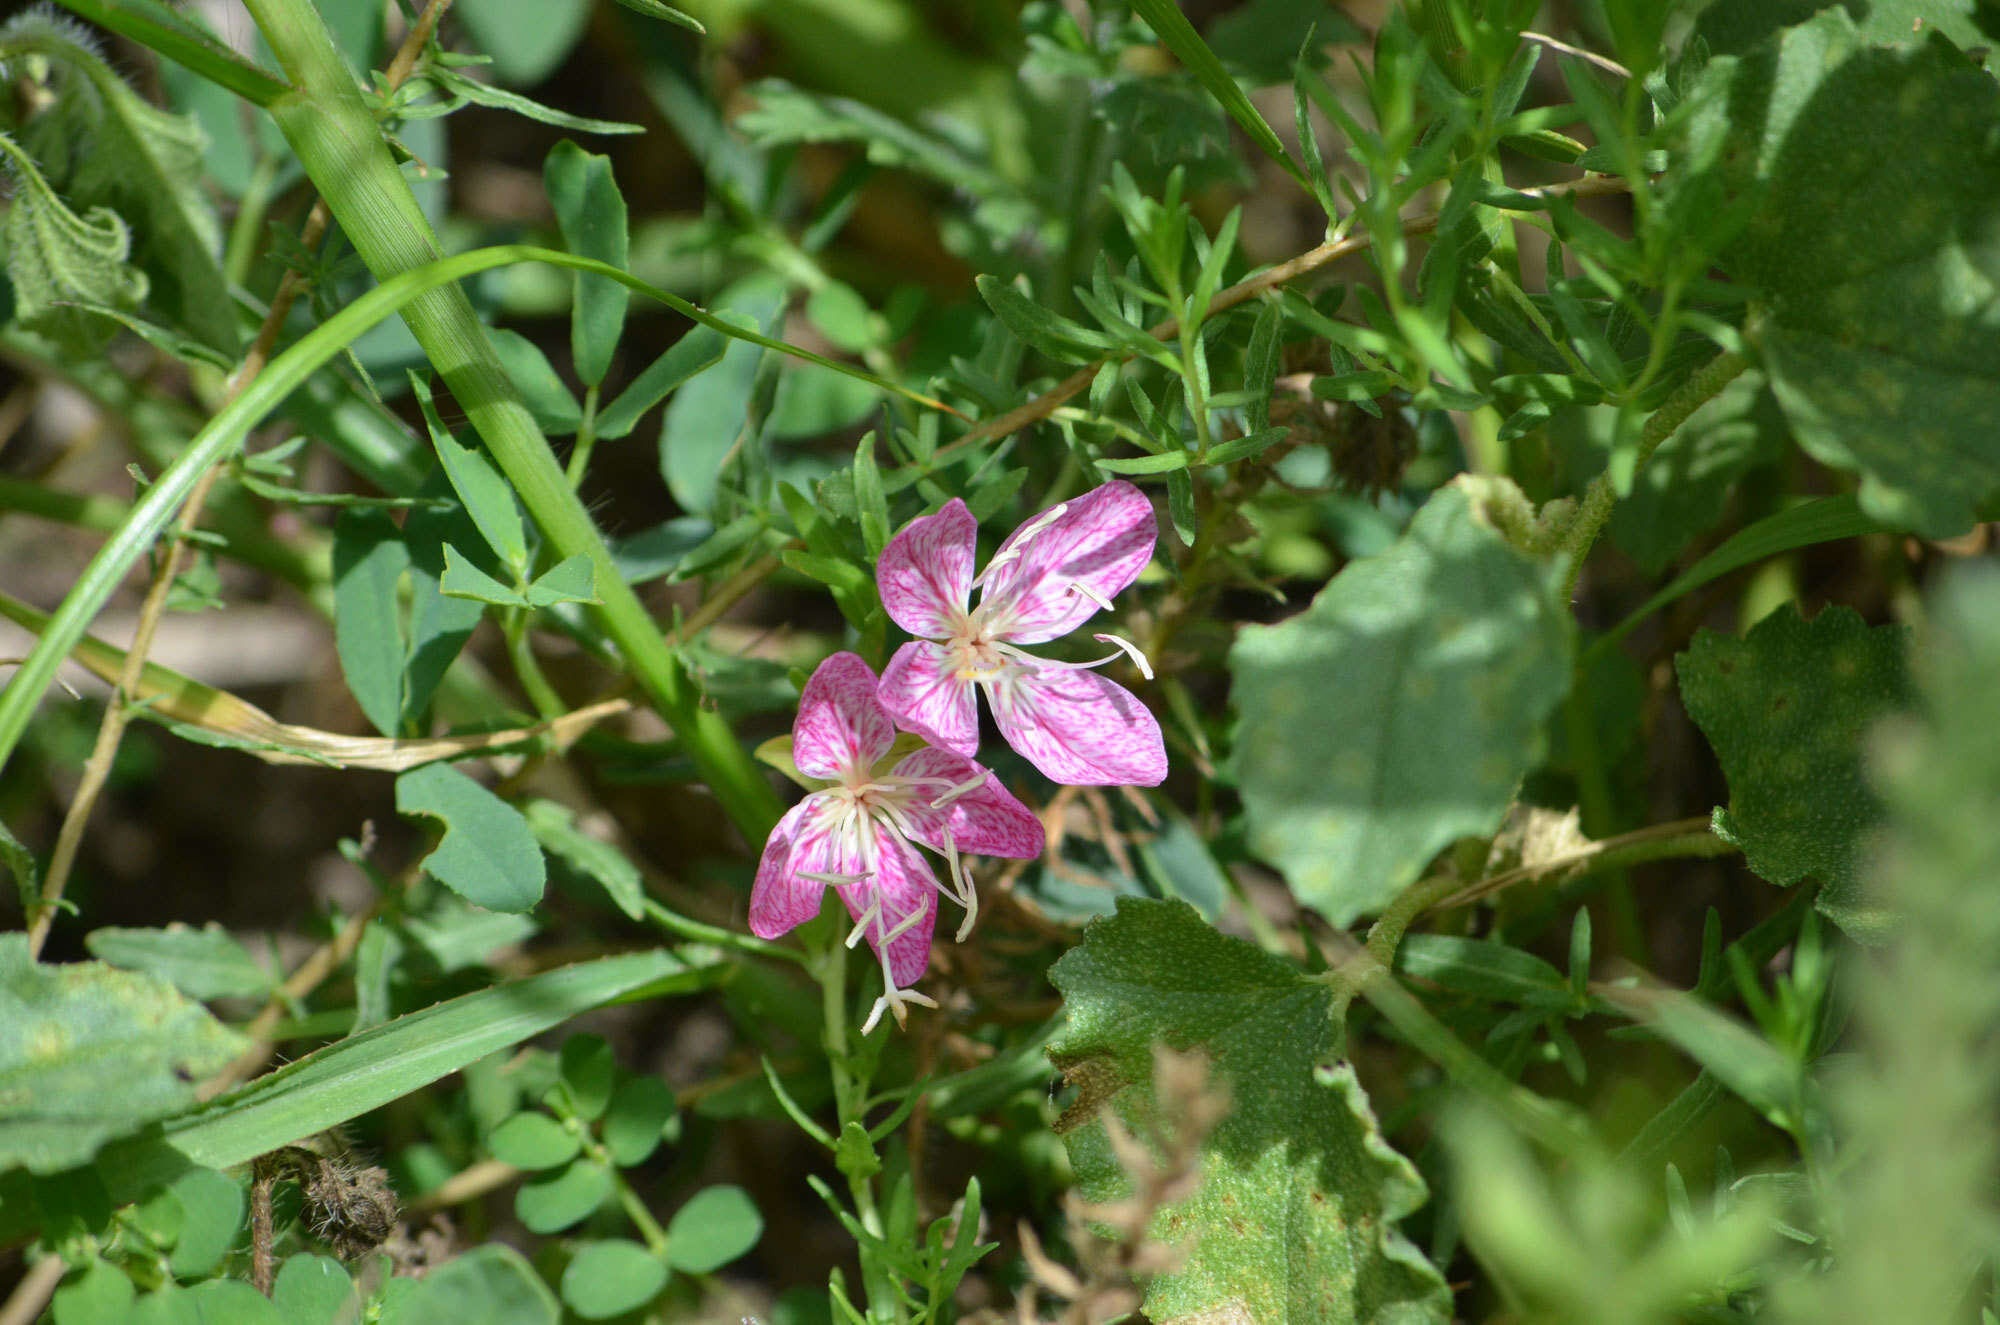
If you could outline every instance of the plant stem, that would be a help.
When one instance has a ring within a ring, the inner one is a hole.
[[[848,1037],[848,1002],[845,987],[847,949],[838,926],[830,926],[822,919],[806,934],[807,966],[820,984],[822,994],[823,1038],[836,1108],[837,1136],[845,1143],[850,1121],[863,1130],[869,1082],[853,1073]],[[873,1172],[879,1168],[871,1149],[866,1157],[854,1155],[850,1147],[836,1149],[836,1162],[846,1180],[859,1222],[874,1239],[883,1237],[884,1228],[872,1187]],[[870,1317],[883,1322],[898,1319],[902,1315],[891,1269],[884,1265],[866,1242],[857,1247]]]
[[[601,598],[600,616],[638,681],[748,842],[761,842],[781,814],[779,799],[720,714],[703,706],[682,665],[639,599],[618,573],[606,546],[504,370],[463,289],[453,284],[421,295],[404,308],[402,315],[527,509],[561,557],[582,555],[591,560]],[[437,239],[393,159],[359,89],[310,0],[248,0],[248,9],[295,88],[270,106],[274,117],[351,242],[379,281],[441,257]]]

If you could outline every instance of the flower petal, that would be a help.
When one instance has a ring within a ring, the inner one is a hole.
[[[880,901],[881,917],[870,924],[864,936],[879,955],[881,950],[877,935],[893,931],[913,914],[919,917],[908,929],[890,940],[887,957],[890,975],[897,986],[910,986],[920,979],[927,969],[937,912],[937,887],[931,867],[919,851],[897,833],[878,829],[875,873],[870,880],[837,889],[852,916],[862,918],[872,902]]]
[[[1032,520],[1009,538],[990,564],[981,603],[997,637],[1024,645],[1044,642],[1068,633],[1136,579],[1151,557],[1157,536],[1157,521],[1151,504],[1135,485],[1115,479],[1067,503],[1061,515],[1037,531]],[[1029,532],[1016,555],[1009,555],[1023,532]]]
[[[842,861],[835,834],[830,832],[829,797],[816,793],[793,807],[781,819],[768,838],[759,863],[749,907],[750,932],[764,939],[776,938],[818,914],[825,884],[800,877],[802,873],[858,873],[853,861]]]
[[[938,638],[951,634],[954,621],[965,613],[971,588],[976,550],[976,521],[962,500],[954,498],[935,514],[914,519],[891,539],[878,560],[876,575],[881,600],[890,618],[901,628],[920,637]]]
[[[845,652],[832,655],[819,665],[804,688],[793,730],[793,758],[797,767],[812,778],[840,778],[845,770],[866,769],[889,750],[895,739],[894,721],[877,697],[878,681],[873,671],[857,654]]]
[[[884,672],[877,693],[880,703],[898,725],[931,743],[969,756],[977,752],[978,728],[974,683],[960,678],[947,666],[945,648],[929,641],[914,641],[899,647]]]
[[[1000,731],[1009,744],[1053,781],[1070,785],[1158,785],[1169,770],[1161,730],[1151,712],[1128,690],[1086,668],[1010,666],[986,686],[988,699]]]
[[[1024,859],[1039,857],[1045,845],[1045,830],[1039,818],[1030,811],[980,765],[949,750],[930,748],[914,753],[896,764],[892,776],[933,779],[956,787],[979,778],[978,788],[958,795],[940,808],[933,808],[924,797],[907,811],[915,840],[943,852],[947,827],[956,850],[982,855]],[[934,794],[945,794],[942,786]]]

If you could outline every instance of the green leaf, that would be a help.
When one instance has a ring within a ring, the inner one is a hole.
[[[1880,819],[1880,807],[1862,776],[1863,743],[1876,721],[1906,705],[1908,630],[1897,626],[1868,627],[1850,607],[1829,607],[1808,623],[1788,604],[1772,613],[1740,640],[1704,629],[1676,660],[1683,704],[1715,749],[1729,783],[1730,805],[1715,812],[1716,833],[1742,847],[1751,870],[1781,887],[1811,875],[1826,886],[1821,909],[1845,928],[1875,928],[1857,894],[1865,843]]]
[[[81,1275],[70,1278],[53,1294],[52,1313],[54,1325],[125,1325],[131,1318],[135,1292],[131,1280],[122,1270],[103,1260],[92,1260]]]
[[[1502,942],[1429,934],[1407,935],[1396,950],[1395,968],[1404,974],[1432,981],[1445,988],[1491,1000],[1516,1003],[1548,1003],[1551,999],[1568,1002],[1569,988],[1563,975],[1545,960]]]
[[[4,821],[0,821],[0,856],[13,878],[23,915],[32,916],[40,906],[40,868],[34,853],[18,839]]]
[[[1013,284],[988,274],[981,274],[975,279],[978,292],[1002,323],[1027,346],[1059,362],[1072,363],[1090,362],[1118,348],[1121,343],[1118,339],[1048,310],[1031,299]]]
[[[249,1043],[162,980],[93,962],[48,966],[31,959],[25,933],[0,934],[0,1025],[8,1029],[0,1039],[0,1171],[24,1165],[32,1173],[52,1173],[89,1160],[109,1140],[193,1105],[198,1083],[230,1063]]]
[[[78,216],[48,185],[31,159],[9,140],[0,135],[0,151],[8,160],[8,173],[19,182],[0,228],[6,247],[6,270],[13,291],[14,316],[23,326],[45,336],[72,353],[89,354],[102,347],[118,325],[106,315],[140,303],[148,291],[145,274],[127,263],[131,236],[123,219],[102,205]]]
[[[656,0],[615,0],[621,5],[639,14],[669,22],[704,35],[707,30],[699,21],[677,9],[672,8]]]
[[[548,1115],[536,1112],[525,1112],[508,1119],[488,1137],[488,1148],[495,1158],[521,1169],[535,1171],[566,1165],[581,1150],[581,1138],[577,1133]]]
[[[505,566],[523,574],[528,568],[528,555],[521,518],[512,487],[484,449],[464,446],[444,427],[437,414],[428,383],[413,371],[410,376],[413,392],[420,405],[434,446],[453,488],[489,546]]]
[[[184,1310],[189,1325],[283,1325],[273,1304],[248,1283],[230,1279],[214,1279],[193,1285],[180,1295],[179,1309]]]
[[[410,557],[409,647],[404,670],[402,712],[405,723],[420,723],[445,672],[483,617],[482,604],[445,596],[442,587],[446,547],[473,548],[480,544],[480,535],[461,504],[452,500],[446,508],[415,508],[405,520],[403,535]],[[424,481],[423,493],[444,496],[450,492],[448,478],[438,469]]]
[[[1386,553],[1350,563],[1299,616],[1273,627],[1245,627],[1230,655],[1234,703],[1240,716],[1234,754],[1254,850],[1282,869],[1302,900],[1341,927],[1384,904],[1418,878],[1436,852],[1462,836],[1491,833],[1541,748],[1543,723],[1569,685],[1568,627],[1545,573],[1475,517],[1463,490],[1444,488],[1419,511],[1408,532]]]
[[[580,1117],[594,1121],[601,1116],[608,1103],[616,1076],[617,1063],[608,1043],[603,1037],[591,1034],[577,1034],[564,1041],[559,1058],[562,1081],[567,1091],[571,1106]]]
[[[55,104],[42,110],[22,130],[23,145],[47,166],[60,155],[64,168],[49,170],[50,184],[87,216],[106,208],[132,229],[132,262],[148,276],[147,302],[160,321],[230,355],[239,347],[236,309],[219,262],[222,232],[206,193],[204,161],[209,141],[193,117],[170,114],[146,102],[92,51],[70,39],[69,32],[46,16],[17,20],[9,29],[10,47],[45,54],[65,69]]]
[[[544,185],[568,251],[624,269],[628,262],[627,207],[614,178],[609,157],[588,153],[567,139],[550,151],[544,165]],[[620,338],[629,298],[626,288],[601,276],[577,272],[572,317],[572,350],[576,373],[587,388],[602,384]]]
[[[582,420],[582,410],[575,397],[539,347],[525,336],[506,328],[493,328],[488,333],[497,355],[538,426],[551,436],[569,436],[579,432]]]
[[[426,871],[470,902],[494,911],[527,911],[540,902],[546,877],[546,863],[521,813],[450,764],[434,763],[400,774],[396,780],[396,807],[399,814],[432,816],[445,824],[443,839],[423,863]]]
[[[870,431],[857,445],[853,469],[855,498],[865,547],[871,561],[879,559],[890,537],[889,508],[881,474],[875,455],[875,435]]]
[[[396,736],[401,712],[405,649],[400,626],[398,585],[410,559],[401,531],[385,512],[364,510],[342,511],[334,525],[333,567],[336,652],[348,687],[370,722],[384,735]]]
[[[863,297],[849,285],[839,281],[829,281],[809,294],[805,307],[806,316],[835,346],[850,353],[861,354],[878,343],[874,314]]]
[[[1694,538],[1715,526],[1732,489],[1746,471],[1776,459],[1785,433],[1784,421],[1760,373],[1745,373],[1694,413],[1653,455],[1634,479],[1632,492],[1615,506],[1607,531],[1621,549],[1650,574],[1656,574],[1677,558]],[[1593,411],[1600,419],[1616,411]]]
[[[668,1266],[642,1246],[626,1239],[585,1242],[577,1246],[572,1260],[565,1269],[561,1285],[562,1299],[577,1315],[589,1320],[603,1320],[637,1309],[653,1299],[664,1288],[669,1274]]]
[[[1178,1248],[1184,1260],[1149,1283],[1145,1310],[1156,1321],[1223,1313],[1229,1305],[1261,1325],[1337,1325],[1376,1321],[1443,1322],[1451,1317],[1451,1297],[1444,1280],[1396,1226],[1426,1199],[1416,1168],[1386,1144],[1350,1065],[1324,1066],[1339,1028],[1331,1019],[1332,988],[1244,942],[1218,934],[1184,903],[1121,898],[1116,915],[1091,922],[1080,943],[1053,966],[1049,977],[1063,995],[1067,1022],[1048,1052],[1079,1094],[1059,1123],[1083,1192],[1094,1202],[1129,1196],[1132,1182],[1115,1159],[1098,1116],[1107,1107],[1141,1140],[1160,1126],[1163,1101],[1155,1088],[1155,1045],[1202,1055],[1211,1091],[1227,1093],[1230,1104],[1202,1146],[1201,1182],[1193,1195],[1158,1212],[1149,1237]]]
[[[707,1274],[747,1253],[760,1240],[765,1223],[749,1193],[734,1185],[718,1185],[701,1190],[676,1212],[668,1227],[666,1260],[674,1267],[693,1274]]]
[[[434,1325],[440,1321],[478,1322],[482,1325],[558,1325],[561,1308],[546,1284],[519,1252],[501,1243],[487,1243],[430,1270],[408,1290],[387,1298],[380,1317],[381,1325]],[[517,24],[528,29],[536,24]]]
[[[182,1279],[201,1278],[213,1273],[234,1241],[245,1214],[245,1194],[239,1183],[214,1169],[196,1168],[181,1176],[169,1190],[182,1209],[180,1234],[170,1261],[173,1273]]]
[[[457,549],[447,544],[444,548],[444,571],[438,582],[439,593],[447,597],[509,607],[525,607],[530,602],[523,592],[503,584],[477,567]]]
[[[531,831],[544,850],[555,855],[576,870],[598,883],[611,901],[633,921],[644,918],[646,895],[641,871],[614,846],[582,831],[574,823],[574,815],[567,807],[540,798],[526,806],[525,817]]]
[[[1201,40],[1175,0],[1132,0],[1132,8],[1261,150],[1303,184],[1306,177],[1272,129],[1206,43]]]
[[[271,1299],[281,1318],[289,1325],[333,1325],[353,1300],[354,1285],[346,1270],[338,1261],[326,1256],[300,1253],[287,1258],[277,1273]]]
[[[1184,450],[1160,455],[1095,461],[1096,466],[1108,473],[1123,475],[1141,475],[1160,474],[1187,470],[1192,456]]]
[[[1688,130],[1694,156],[1705,149],[1719,157],[1726,187],[1754,192],[1756,209],[1722,262],[1734,278],[1763,290],[1769,308],[1751,330],[1775,394],[1802,448],[1823,462],[1860,473],[1862,510],[1885,524],[1935,537],[1963,532],[1980,502],[2000,489],[2000,445],[1990,423],[2000,412],[2000,326],[1986,311],[2000,274],[2000,240],[1989,221],[2000,200],[2000,112],[1990,75],[1940,40],[1901,50],[1869,45],[1844,10],[1832,7],[1742,56],[1717,58],[1707,65]]]
[[[667,407],[660,436],[660,467],[671,494],[688,514],[708,515],[714,510],[727,458],[752,425],[747,421],[764,349],[748,342],[733,341],[718,365],[685,383]],[[751,277],[732,284],[717,297],[717,311],[735,312],[759,328],[773,326],[784,304],[785,289],[775,278]]]
[[[611,1000],[682,993],[712,986],[726,969],[715,955],[704,952],[686,961],[658,950],[580,963],[449,1000],[341,1041],[163,1124],[158,1134],[115,1143],[105,1151],[99,1167],[114,1202],[130,1203],[192,1166],[229,1169],[304,1136],[326,1130],[411,1093],[502,1048],[507,1048]],[[34,1206],[23,1174],[0,1180],[0,1242],[16,1241],[33,1229]],[[118,1064],[119,1086],[114,1092],[92,1085],[102,1099],[129,1107],[147,1055],[165,1047],[162,1038],[150,1033]],[[197,1078],[235,1055],[240,1039],[217,1027],[228,1049],[190,1069]],[[146,1007],[162,1008],[180,996],[145,981]],[[10,951],[25,948],[21,935],[0,935],[0,973],[7,969]],[[0,1062],[0,1088],[12,1087],[7,1066]],[[58,972],[103,971],[109,968],[69,966]],[[0,1143],[8,1136],[8,1124],[0,1124]]]
[[[595,1211],[611,1196],[613,1188],[612,1173],[592,1160],[579,1159],[555,1174],[524,1184],[516,1193],[515,1214],[530,1231],[545,1234],[560,1232],[582,1221]]]
[[[533,22],[523,22],[517,0],[461,0],[452,10],[454,21],[463,25],[481,53],[492,57],[494,72],[506,83],[531,87],[550,76],[582,38],[590,12],[589,0],[551,0],[537,5]]]
[[[656,359],[598,415],[595,432],[600,441],[624,437],[630,433],[642,416],[684,383],[721,361],[730,341],[720,333],[705,326],[696,326]]]
[[[613,1093],[601,1126],[602,1139],[614,1162],[621,1167],[633,1167],[645,1161],[660,1144],[666,1127],[676,1114],[675,1091],[664,1081],[654,1076],[634,1076],[622,1081]]]
[[[262,996],[274,986],[272,978],[240,943],[213,921],[198,931],[177,922],[163,929],[101,928],[89,934],[84,942],[91,953],[105,962],[163,979],[191,998],[202,1000],[233,996]]]
[[[596,604],[601,602],[595,587],[594,569],[588,556],[580,554],[566,559],[544,572],[528,585],[525,592],[526,601],[530,607],[543,608],[562,603],[577,603]]]

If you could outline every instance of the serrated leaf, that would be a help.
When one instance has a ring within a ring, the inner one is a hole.
[[[626,205],[613,174],[609,157],[588,153],[567,139],[550,151],[544,165],[544,184],[567,250],[623,270],[627,266],[629,242]],[[599,385],[607,373],[623,327],[629,296],[625,287],[601,275],[576,272],[571,345],[576,373],[587,388]]]
[[[1730,786],[1730,805],[1715,812],[1715,831],[1742,847],[1750,868],[1781,887],[1811,876],[1825,884],[1824,910],[1845,927],[1862,920],[1856,890],[1865,842],[1880,818],[1880,807],[1862,775],[1863,740],[1874,723],[1908,703],[1908,629],[1896,626],[1868,627],[1853,609],[1835,605],[1807,623],[1789,603],[1772,613],[1740,640],[1704,629],[1676,660],[1683,704],[1716,751]]]
[[[2000,200],[2000,111],[1990,75],[1940,40],[1902,49],[1871,46],[1844,9],[1830,8],[1740,56],[1718,57],[1706,66],[1686,133],[1689,160],[1712,159],[1725,187],[1755,198],[1747,225],[1721,258],[1732,277],[1763,291],[1769,308],[1752,333],[1775,394],[1801,446],[1823,462],[1860,473],[1862,508],[1885,524],[1935,537],[1963,532],[1979,502],[2000,489],[2000,447],[1990,423],[2000,412],[2000,325],[1988,313],[2000,280],[2000,237],[1988,222]]]
[[[470,902],[495,911],[526,912],[540,901],[546,878],[546,863],[526,822],[519,812],[450,764],[436,763],[403,773],[396,779],[396,807],[399,814],[433,817],[445,823],[444,837],[423,863],[427,872]]]
[[[85,938],[87,949],[102,961],[163,979],[191,998],[204,1000],[222,997],[263,995],[272,988],[273,979],[238,941],[214,921],[198,930],[176,922],[163,929],[106,928],[95,930]]]
[[[0,1170],[24,1166],[34,1173],[52,1173],[88,1161],[105,1142],[193,1106],[198,1083],[230,1063],[249,1043],[174,988],[155,978],[94,962],[40,965],[29,954],[26,934],[0,935],[0,1051]]]
[[[1096,920],[1049,974],[1064,999],[1067,1023],[1049,1053],[1080,1094],[1059,1125],[1084,1192],[1095,1202],[1128,1196],[1131,1182],[1111,1155],[1097,1111],[1106,1106],[1142,1140],[1157,1123],[1161,1102],[1154,1090],[1154,1045],[1203,1055],[1211,1089],[1227,1091],[1231,1105],[1202,1147],[1201,1183],[1192,1196],[1156,1214],[1150,1237],[1179,1248],[1186,1260],[1149,1283],[1145,1309],[1153,1320],[1181,1320],[1231,1304],[1262,1325],[1334,1325],[1375,1321],[1440,1322],[1450,1319],[1451,1297],[1442,1277],[1395,1226],[1423,1203],[1427,1192],[1414,1167],[1385,1142],[1350,1065],[1322,1066],[1334,1035],[1331,988],[1247,943],[1218,934],[1184,903],[1121,898],[1115,916]]]
[[[1542,723],[1569,685],[1568,629],[1545,572],[1476,518],[1461,489],[1449,487],[1432,497],[1394,548],[1348,565],[1299,616],[1273,627],[1245,627],[1231,653],[1232,699],[1240,716],[1235,755],[1254,850],[1283,870],[1301,900],[1341,927],[1382,905],[1419,876],[1433,855],[1461,836],[1492,832],[1542,745]]]

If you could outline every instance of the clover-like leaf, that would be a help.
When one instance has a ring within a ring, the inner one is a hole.
[[[1132,1134],[1144,1138],[1162,1115],[1154,1084],[1154,1045],[1205,1055],[1211,1089],[1227,1090],[1231,1105],[1202,1147],[1201,1180],[1192,1197],[1161,1209],[1148,1233],[1186,1253],[1178,1268],[1151,1281],[1145,1307],[1155,1320],[1193,1319],[1235,1301],[1259,1325],[1341,1325],[1348,1322],[1441,1322],[1450,1318],[1451,1296],[1441,1275],[1396,1226],[1427,1197],[1415,1168],[1385,1142],[1351,1066],[1326,1063],[1336,1029],[1329,1016],[1333,990],[1277,958],[1214,930],[1186,903],[1124,898],[1115,916],[1092,921],[1079,945],[1054,965],[1049,976],[1064,997],[1067,1026],[1050,1045],[1050,1056],[1082,1093],[1060,1127],[1085,1194],[1097,1202],[1129,1195],[1130,1182],[1112,1155],[1097,1109],[1110,1108]]]
[[[1281,868],[1301,899],[1339,926],[1380,907],[1418,876],[1436,852],[1461,836],[1490,832],[1498,824],[1519,779],[1540,754],[1542,722],[1563,695],[1569,680],[1567,628],[1543,570],[1475,516],[1465,493],[1451,487],[1421,509],[1407,534],[1384,554],[1350,563],[1299,616],[1275,626],[1245,628],[1230,655],[1234,702],[1241,718],[1234,748],[1254,851]]]
[[[1855,894],[1864,841],[1879,819],[1879,804],[1862,776],[1863,740],[1876,721],[1906,704],[1908,630],[1897,626],[1868,627],[1852,608],[1830,607],[1808,623],[1788,604],[1769,615],[1741,639],[1703,630],[1676,660],[1683,703],[1716,752],[1729,783],[1730,803],[1715,812],[1714,830],[1743,849],[1750,868],[1773,884],[1788,885],[1810,876],[1825,885],[1819,908],[1849,932],[1873,930],[1879,922]]]

